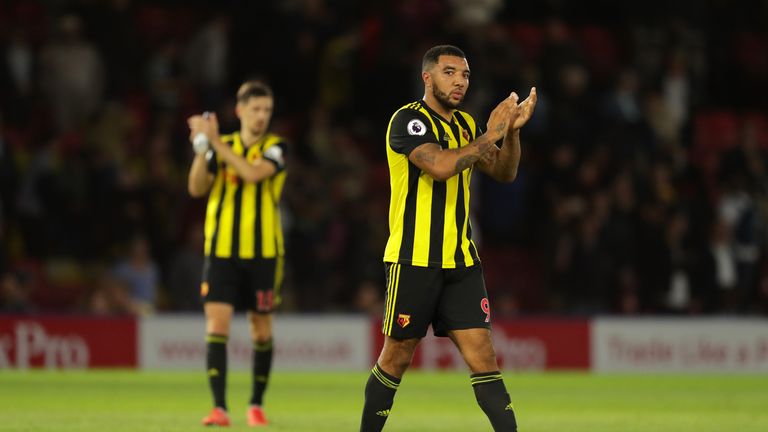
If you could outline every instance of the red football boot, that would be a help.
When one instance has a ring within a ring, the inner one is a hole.
[[[219,407],[215,407],[202,421],[202,424],[206,426],[219,426],[226,427],[230,426],[230,421],[226,411]]]
[[[260,406],[251,406],[247,412],[247,422],[249,426],[266,426],[268,423],[263,410]]]

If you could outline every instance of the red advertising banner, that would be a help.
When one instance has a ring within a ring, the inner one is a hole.
[[[14,316],[0,316],[0,369],[9,368],[39,368],[137,367],[137,326],[135,318],[58,317]]]
[[[516,320],[494,321],[492,335],[499,363],[503,369],[530,370],[557,369],[590,369],[590,341],[589,320],[581,319],[524,319]],[[419,344],[411,366],[426,369],[452,369],[464,367],[464,362],[459,352],[448,338],[438,338],[433,336],[430,329],[427,336]],[[375,361],[383,344],[383,336],[380,331],[381,322],[373,322],[372,327],[374,352],[371,357]]]

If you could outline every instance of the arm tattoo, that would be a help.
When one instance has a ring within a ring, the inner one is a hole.
[[[507,127],[507,122],[501,122],[503,123],[499,123],[496,127],[496,132],[503,135],[503,134]]]
[[[484,137],[481,139],[479,139],[474,142],[477,144],[478,151],[478,155],[481,156],[488,152],[494,144]]]
[[[489,166],[493,165],[497,159],[497,158],[499,151],[495,150],[497,151],[490,151],[482,155],[481,160],[481,161],[484,165]]]
[[[456,174],[468,168],[486,156],[495,145],[483,137],[482,137],[474,141],[476,145],[478,153],[464,156],[458,159],[455,165]]]
[[[423,150],[418,152],[417,152],[415,156],[416,160],[423,162],[430,165],[434,165],[436,160],[436,159],[435,155],[431,152]]]
[[[455,167],[455,172],[459,173],[472,166],[476,162],[480,159],[480,155],[468,155],[462,157],[457,160]]]

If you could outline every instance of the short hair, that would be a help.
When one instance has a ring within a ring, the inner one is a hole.
[[[422,71],[426,71],[436,64],[437,64],[441,55],[455,56],[466,59],[466,54],[459,48],[452,45],[439,45],[431,48],[424,54],[422,65]]]
[[[238,90],[237,95],[237,102],[244,103],[253,97],[273,97],[273,92],[269,85],[262,81],[256,80],[250,80],[243,83]]]

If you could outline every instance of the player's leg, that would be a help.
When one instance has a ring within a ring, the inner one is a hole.
[[[495,431],[512,432],[517,430],[516,420],[510,397],[504,385],[503,378],[498,366],[489,330],[484,328],[449,331],[449,335],[460,351],[471,372],[470,379],[478,404],[488,417]]]
[[[448,335],[460,351],[471,372],[470,380],[478,403],[489,419],[496,432],[510,432],[517,431],[517,424],[510,397],[506,390],[498,365],[490,331],[490,308],[483,280],[481,266],[477,265],[470,268],[447,270],[446,282],[439,306],[441,320],[435,325],[436,333],[443,333]]]
[[[264,393],[267,387],[269,381],[273,356],[272,333],[272,314],[262,314],[249,311],[248,316],[250,324],[250,332],[253,343],[252,366],[252,391],[247,418],[248,424],[252,426],[265,425],[268,423],[262,408]]]
[[[404,375],[412,360],[416,348],[421,338],[416,338],[401,340],[396,339],[389,336],[385,336],[384,344],[377,361],[377,366],[388,375],[393,377],[399,381]]]
[[[268,423],[262,407],[265,393],[270,378],[273,356],[272,312],[279,302],[279,291],[282,280],[282,258],[268,259],[257,258],[251,264],[249,270],[249,284],[251,288],[248,292],[248,316],[253,347],[252,358],[252,392],[249,407],[247,413],[247,421],[250,426],[262,426]]]
[[[365,400],[361,423],[360,432],[378,432],[382,430],[389,415],[392,407],[395,395],[404,374],[411,362],[413,354],[420,339],[416,338],[400,340],[385,335],[384,345],[376,363],[371,372],[365,388]]]
[[[372,370],[365,388],[365,400],[360,429],[361,432],[378,432],[382,430],[392,408],[394,397],[403,375],[409,366],[419,340],[425,335],[434,313],[442,281],[440,270],[396,264],[386,264],[387,280],[386,303],[382,329],[385,338],[383,347],[377,362]]]
[[[494,347],[492,342],[490,330],[483,328],[473,328],[448,331],[448,335],[460,351],[464,360],[472,374],[478,374],[496,371],[499,369]]]
[[[219,302],[206,302],[204,307],[206,319],[206,368],[211,392],[213,399],[214,409],[202,422],[207,425],[218,425],[222,426],[229,425],[229,420],[226,414],[227,409],[226,398],[227,356],[227,344],[231,319],[233,312],[233,305]]]
[[[235,289],[238,279],[237,271],[229,260],[212,258],[206,260],[201,289],[206,320],[206,369],[214,404],[214,408],[208,416],[203,419],[203,423],[207,425],[229,425],[229,420],[226,413],[227,344],[232,316],[234,311],[235,295]]]

